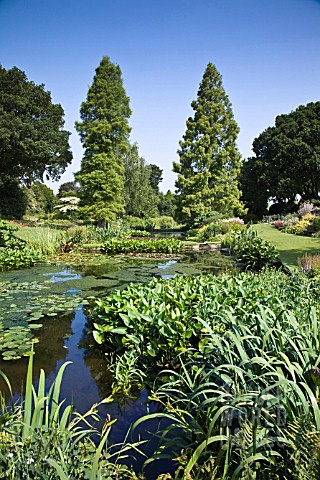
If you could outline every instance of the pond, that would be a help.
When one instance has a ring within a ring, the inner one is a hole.
[[[29,332],[39,340],[35,345],[34,372],[34,380],[36,384],[41,367],[45,370],[49,386],[60,366],[67,361],[71,361],[65,372],[61,390],[61,397],[74,404],[77,410],[83,413],[96,403],[111,395],[111,380],[107,362],[96,346],[88,328],[86,315],[83,305],[88,297],[103,295],[110,289],[121,288],[131,282],[149,282],[153,276],[164,279],[172,277],[176,274],[220,273],[231,267],[230,260],[217,253],[205,252],[201,254],[192,253],[179,258],[156,259],[115,257],[88,257],[88,261],[81,265],[68,266],[64,264],[36,266],[31,269],[8,272],[0,274],[1,291],[0,296],[0,320],[2,324],[2,334],[8,330],[12,332],[11,338],[2,337],[2,353],[7,360],[0,359],[0,368],[10,380],[15,398],[18,399],[23,389],[28,360],[27,356],[13,360],[17,354],[14,346],[22,332],[35,325]],[[132,423],[147,412],[147,404],[148,394],[146,390],[142,390],[125,399],[115,396],[113,402],[100,406],[99,412],[103,421],[109,413],[112,419],[117,418],[117,422],[112,427],[110,440],[116,443],[123,440],[125,434]],[[153,467],[148,474],[149,479],[155,478],[161,471],[161,467]],[[24,340],[22,334],[21,341],[22,354]],[[0,385],[4,391],[3,383]]]

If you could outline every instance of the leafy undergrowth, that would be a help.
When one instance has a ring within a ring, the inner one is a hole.
[[[237,276],[226,274],[219,276],[212,275],[189,277],[176,276],[174,279],[162,280],[153,279],[149,284],[130,285],[120,291],[116,291],[101,299],[95,300],[92,315],[94,319],[94,336],[97,342],[108,350],[112,349],[123,353],[134,349],[137,362],[142,365],[158,363],[161,367],[170,364],[179,353],[188,352],[191,347],[202,353],[206,347],[206,331],[201,322],[206,321],[208,317],[212,318],[211,327],[214,331],[222,333],[227,330],[227,317],[232,314],[250,324],[262,307],[271,309],[276,317],[289,309],[302,321],[307,314],[311,306],[318,305],[319,286],[302,276],[289,276],[273,270],[266,270],[260,274],[244,273]]]
[[[123,253],[127,254],[138,253],[166,253],[170,254],[175,253],[180,253],[183,246],[183,241],[171,238],[169,239],[161,239],[155,240],[151,239],[147,240],[143,239],[133,239],[125,240],[111,239],[105,242],[101,248],[101,251],[105,253]]]
[[[119,445],[117,449],[108,445],[110,429],[114,421],[107,416],[101,433],[93,426],[100,420],[97,413],[99,404],[95,404],[84,414],[77,413],[71,404],[66,404],[60,400],[60,389],[64,371],[70,362],[64,363],[60,368],[49,391],[46,391],[46,383],[45,372],[41,370],[40,378],[37,386],[32,384],[33,366],[33,352],[31,352],[26,379],[24,400],[19,404],[8,406],[0,390],[0,477],[9,480],[33,479],[60,480],[76,480],[80,479],[97,480],[104,478],[131,479],[138,479],[133,471],[121,463],[122,459],[128,456],[129,452],[139,447],[139,443]],[[10,382],[4,373],[0,371],[0,379],[6,383],[8,389],[12,394]],[[112,398],[107,398],[102,403],[111,402]]]
[[[158,370],[159,374],[154,384],[151,398],[159,403],[159,412],[138,419],[134,428],[151,419],[165,419],[167,427],[160,427],[158,434],[160,441],[157,451],[146,461],[146,465],[157,459],[175,458],[177,463],[176,479],[276,479],[316,480],[320,474],[320,411],[318,401],[320,390],[319,284],[301,275],[288,276],[281,272],[266,270],[258,274],[245,273],[235,276],[226,274],[219,276],[178,277],[164,281],[155,280],[148,285],[133,285],[97,301],[93,309],[95,320],[94,336],[107,353],[115,351],[118,358],[115,368],[115,385],[128,389],[131,381],[142,382],[148,367]]]

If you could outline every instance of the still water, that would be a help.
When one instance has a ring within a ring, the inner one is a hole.
[[[78,412],[84,413],[94,404],[111,395],[112,380],[106,360],[96,347],[90,333],[84,308],[79,304],[77,310],[68,313],[41,318],[42,327],[36,332],[39,342],[35,345],[34,368],[34,381],[36,385],[41,367],[45,370],[48,388],[54,379],[59,367],[65,362],[69,361],[73,363],[66,368],[61,388],[61,399],[66,399],[68,403],[73,403]],[[171,258],[162,260],[137,258],[126,259],[120,256],[98,262],[87,261],[86,265],[69,267],[65,265],[48,265],[38,266],[28,270],[22,270],[0,274],[0,282],[9,282],[13,284],[26,284],[36,282],[50,287],[50,292],[60,295],[78,295],[83,298],[102,295],[115,288],[122,288],[130,282],[148,282],[155,276],[159,278],[170,278],[177,274],[188,275],[203,273],[219,273],[231,267],[229,261],[218,254],[206,252],[202,254],[190,254],[178,259]],[[109,414],[117,422],[112,426],[110,438],[111,443],[117,443],[123,440],[128,429],[137,419],[149,412],[155,411],[156,405],[147,405],[148,395],[146,389],[132,394],[129,398],[114,397],[111,403],[100,405],[99,412],[103,422]],[[18,360],[10,361],[0,360],[0,368],[10,380],[15,398],[17,400],[24,388],[28,359],[24,357]],[[171,465],[153,465],[146,473],[150,480],[169,469]],[[7,313],[10,321],[10,305],[2,301],[1,310]],[[145,448],[150,451],[156,446],[151,443]],[[21,316],[25,315],[21,303]],[[17,302],[23,302],[23,297],[15,301]],[[143,426],[138,433],[143,434]],[[153,428],[148,424],[148,430]],[[136,466],[142,463],[142,458]],[[16,300],[11,298],[10,302]]]

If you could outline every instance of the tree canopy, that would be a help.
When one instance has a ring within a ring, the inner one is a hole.
[[[50,92],[44,90],[44,85],[37,85],[33,82],[28,80],[26,74],[16,67],[7,70],[0,65],[0,178],[12,178],[28,185],[37,180],[43,181],[44,174],[47,179],[58,180],[72,160],[72,155],[69,145],[69,132],[63,129],[64,125],[64,112],[61,105],[52,103]]]
[[[241,214],[244,210],[243,206],[239,199],[238,178],[240,167],[240,155],[236,146],[236,141],[239,129],[233,115],[231,104],[222,84],[222,77],[213,64],[209,63],[206,69],[198,91],[197,100],[193,101],[191,105],[194,111],[194,116],[189,118],[186,123],[187,128],[180,145],[178,152],[180,158],[179,162],[174,162],[173,169],[179,176],[176,182],[177,200],[177,205],[181,220],[191,223],[196,216],[205,215],[214,210],[226,214]]]
[[[77,195],[78,191],[79,193],[80,188],[79,184],[75,181],[67,181],[69,182],[62,183],[59,188],[57,196],[60,197]]]
[[[160,193],[159,186],[163,179],[162,174],[163,176],[163,171],[159,166],[154,164],[150,164],[149,167],[150,171],[149,182],[152,188],[157,195]]]
[[[128,140],[130,129],[128,122],[131,112],[129,105],[129,100],[124,89],[122,79],[120,67],[112,63],[108,57],[103,57],[96,71],[92,84],[89,88],[86,101],[82,103],[80,112],[81,122],[76,122],[76,127],[85,150],[80,170],[75,177],[80,183],[81,206],[82,212],[99,223],[112,220],[118,215],[124,213],[124,170],[123,157],[129,146]]]
[[[258,207],[259,211],[267,206],[267,202],[271,199],[289,209],[299,195],[303,201],[318,199],[320,190],[320,101],[299,107],[290,113],[277,116],[274,127],[269,127],[256,138],[253,143],[253,151],[256,156],[248,158],[244,165],[243,171],[241,175],[241,184],[243,192],[243,198],[252,212],[259,214],[254,210]],[[255,204],[257,196],[259,200],[257,207]],[[255,188],[249,187],[254,184]]]
[[[153,216],[158,214],[157,203],[158,197],[151,185],[150,178],[152,172],[151,165],[147,165],[144,158],[140,157],[137,144],[132,144],[124,157],[125,179],[124,190],[125,188],[125,210],[126,214],[139,217],[144,217]]]

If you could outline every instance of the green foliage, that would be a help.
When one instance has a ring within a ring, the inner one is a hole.
[[[56,253],[59,249],[62,236],[62,231],[57,229],[44,226],[42,227],[38,227],[22,228],[17,232],[17,236],[26,242],[31,249],[39,250],[43,255],[48,255]]]
[[[11,248],[0,248],[0,271],[5,271],[31,267],[43,259],[41,252],[37,249],[29,246],[25,246],[21,249]]]
[[[221,235],[224,235],[228,233],[232,235],[236,232],[242,232],[246,228],[241,220],[236,218],[224,219],[213,222],[203,226],[197,230],[197,233],[195,237],[197,241],[202,242],[212,241],[217,240],[217,236],[221,241]],[[222,241],[225,245],[226,241],[222,239]]]
[[[105,242],[101,247],[101,251],[105,253],[122,253],[126,254],[131,253],[165,253],[167,254],[178,253],[182,250],[183,242],[179,240],[170,238],[170,239],[149,240],[139,239],[131,239],[123,240],[111,239]]]
[[[20,405],[7,409],[3,400],[0,418],[0,477],[9,480],[19,480],[25,477],[53,480],[59,479],[64,480],[76,480],[80,479],[97,480],[103,478],[109,478],[113,475],[120,479],[133,478],[133,473],[125,466],[121,465],[119,461],[132,446],[124,444],[113,454],[108,445],[108,438],[111,426],[114,422],[107,418],[101,433],[91,425],[99,420],[97,413],[98,404],[92,406],[90,410],[82,415],[74,411],[72,405],[66,405],[59,399],[61,384],[65,368],[70,362],[63,364],[60,368],[52,385],[47,394],[45,390],[45,372],[41,370],[38,388],[32,385],[33,353],[31,353],[27,371],[24,401]],[[6,376],[0,372],[10,391],[10,383]],[[109,398],[100,403],[111,402]]]
[[[209,63],[205,71],[198,93],[197,100],[193,101],[191,105],[194,111],[194,117],[187,120],[187,129],[182,141],[180,141],[179,162],[174,162],[173,169],[179,176],[176,182],[178,211],[182,220],[192,224],[195,217],[206,214],[213,210],[226,214],[238,214],[245,213],[243,206],[239,199],[241,194],[238,188],[237,180],[240,170],[240,155],[236,146],[236,141],[239,130],[233,116],[231,104],[222,84],[222,77],[213,64]]]
[[[138,230],[130,229],[130,238],[139,237],[150,237],[150,231],[142,230]]]
[[[64,112],[61,105],[52,103],[50,92],[45,91],[44,85],[37,85],[33,82],[28,80],[26,74],[15,66],[8,71],[0,65],[0,136],[1,140],[0,151],[0,161],[1,181],[5,177],[10,177],[30,185],[35,180],[43,181],[44,175],[54,180],[58,179],[72,160],[72,156],[68,141],[70,133],[64,130]]]
[[[117,215],[124,213],[124,164],[123,157],[128,149],[128,139],[130,131],[128,120],[131,114],[129,106],[129,101],[122,84],[121,71],[119,66],[113,64],[108,57],[103,57],[98,68],[88,92],[86,101],[82,103],[80,112],[81,122],[76,122],[76,127],[85,151],[80,170],[75,176],[76,180],[80,182],[81,188],[80,194],[82,214],[95,220],[103,226],[106,221],[113,221]]]
[[[52,213],[55,203],[55,196],[53,190],[42,183],[38,181],[31,185],[30,189],[31,193],[29,196],[30,201],[28,207],[29,213]]]
[[[22,243],[16,238],[14,232],[18,231],[17,230],[17,227],[1,219],[0,220],[0,247],[13,247]]]
[[[160,194],[159,188],[159,184],[161,183],[163,179],[162,174],[163,174],[163,170],[158,166],[154,164],[150,164],[149,166],[150,172],[149,179],[149,183],[155,194],[158,195]]]
[[[41,251],[37,248],[28,245],[23,241],[15,236],[15,232],[17,231],[17,227],[14,226],[5,221],[0,219],[0,271],[5,271],[22,268],[33,266],[37,262],[42,259]]]
[[[320,101],[299,107],[290,113],[277,116],[274,127],[269,127],[256,138],[253,143],[253,149],[255,156],[248,159],[244,164],[241,186],[244,200],[252,212],[260,216],[264,213],[269,198],[273,198],[285,208],[293,207],[296,196],[300,195],[304,201],[319,198],[320,184],[319,156],[320,150]]]
[[[216,236],[222,233],[222,225],[219,223],[211,223],[199,229],[196,239],[201,242],[204,242],[215,239]]]
[[[270,242],[259,237],[256,232],[250,229],[240,231],[232,231],[223,238],[222,246],[231,248],[231,253],[239,264],[245,269],[260,270],[265,267],[274,265],[279,259],[279,254],[274,245]]]
[[[80,188],[77,182],[75,181],[71,181],[63,183],[59,186],[58,195],[56,195],[60,198],[66,196],[73,196],[79,192]]]
[[[125,191],[125,214],[138,217],[147,217],[158,214],[157,203],[157,194],[150,184],[151,166],[146,164],[145,160],[139,156],[138,148],[137,144],[130,145],[124,157],[124,175],[125,181],[124,185]]]
[[[4,360],[14,360],[30,352],[32,344],[38,342],[36,331],[43,326],[39,321],[43,322],[48,317],[72,313],[78,306],[81,301],[80,297],[70,293],[60,294],[63,292],[52,293],[53,287],[53,281],[47,281],[42,284],[30,281],[24,283],[0,282],[0,339],[1,337],[0,351]]]
[[[181,367],[163,371],[156,384],[153,398],[163,405],[164,410],[136,421],[136,427],[146,420],[165,418],[167,427],[158,432],[161,443],[153,458],[166,458],[166,447],[171,449],[171,458],[178,458],[181,464],[176,478],[224,479],[252,478],[275,479],[308,478],[317,479],[319,474],[319,452],[320,410],[317,400],[319,393],[319,303],[317,297],[319,286],[314,291],[310,282],[300,277],[290,278],[280,273],[264,272],[260,275],[244,274],[231,280],[232,284],[226,290],[227,282],[217,278],[216,287],[200,316],[198,307],[193,317],[201,324],[202,342],[202,354],[192,351],[188,352],[191,357],[186,361],[184,356],[180,355]],[[293,423],[302,419],[306,429],[293,434]],[[305,470],[305,476],[300,476],[300,468]],[[304,445],[308,441],[309,457]],[[215,330],[219,321],[220,330]],[[308,297],[310,288],[312,299]]]
[[[288,233],[298,235],[311,235],[315,230],[315,226],[319,224],[319,222],[313,214],[309,213],[307,213],[298,221],[290,224],[286,226],[283,230],[284,233]]]
[[[22,188],[19,183],[17,179],[7,176],[1,175],[0,182],[0,215],[5,218],[14,219],[21,219],[26,212],[28,205],[28,197],[26,193],[26,189]]]
[[[129,227],[125,224],[121,222],[118,222],[113,224],[109,223],[104,227],[86,226],[75,226],[68,228],[63,237],[62,242],[63,245],[69,244],[71,246],[77,248],[87,244],[94,243],[99,246],[107,240],[112,239],[124,239],[129,237],[131,233]]]
[[[281,315],[284,309],[292,309],[301,321],[308,312],[311,305],[317,302],[318,290],[313,288],[305,278],[290,278],[281,273],[266,271],[259,275],[244,273],[235,278],[230,275],[215,276],[179,277],[164,281],[153,280],[149,285],[130,285],[124,289],[95,302],[94,314],[99,320],[95,322],[94,337],[99,344],[121,351],[135,350],[141,356],[139,363],[143,365],[158,363],[162,366],[173,361],[179,353],[184,352],[188,355],[194,355],[193,351],[187,352],[191,347],[200,352],[205,352],[207,343],[206,336],[207,328],[203,328],[202,322],[211,318],[210,328],[217,332],[225,332],[227,320],[220,320],[230,312],[244,322],[251,322],[260,311],[260,305],[270,308],[276,316]],[[307,289],[310,297],[306,296]]]
[[[158,202],[158,206],[159,214],[162,216],[167,216],[175,218],[176,216],[176,195],[169,190],[165,193],[165,194],[161,192],[159,193]]]
[[[155,230],[156,229],[173,229],[178,227],[178,225],[175,221],[171,216],[159,216],[155,217],[148,218],[148,222],[152,224]]]
[[[139,230],[149,230],[149,227],[154,227],[146,220],[141,218],[130,216],[126,216],[124,219],[125,223],[132,229]]]

